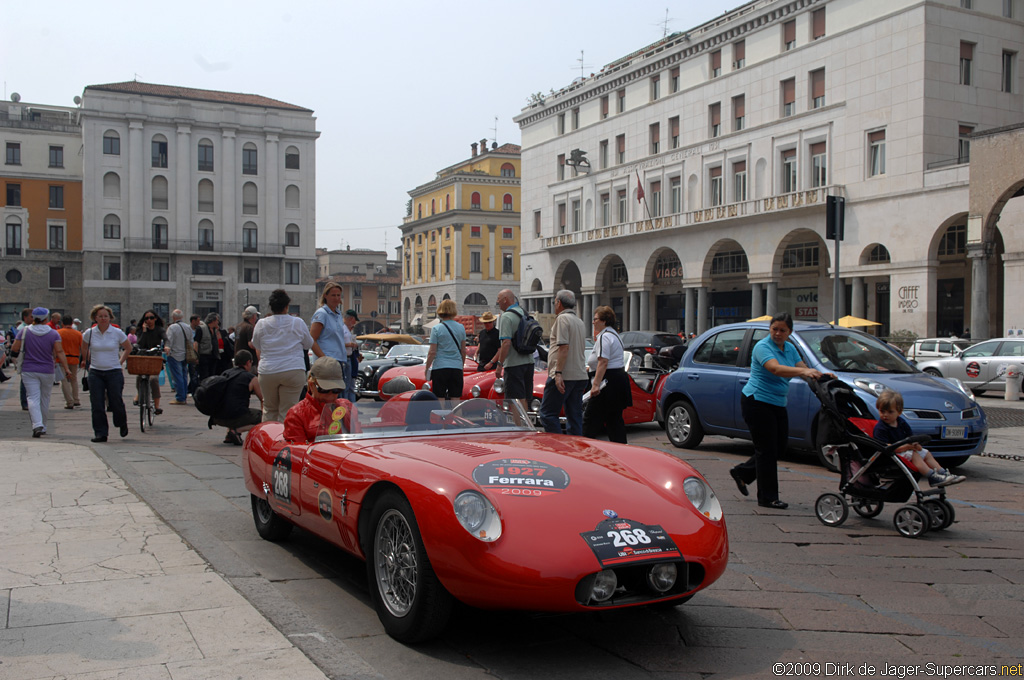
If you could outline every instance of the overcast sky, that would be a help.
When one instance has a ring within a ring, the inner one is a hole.
[[[353,2],[182,0],[165,3],[105,0],[28,2],[4,2],[5,37],[0,43],[0,73],[6,98],[17,91],[24,102],[70,106],[85,86],[138,79],[143,82],[259,94],[314,110],[317,121],[317,247],[386,248],[393,257],[410,190],[434,177],[435,171],[470,157],[470,143],[486,137],[499,143],[520,143],[520,132],[513,120],[532,93],[561,88],[580,75],[580,50],[587,74],[663,36],[667,9],[669,33],[688,30],[745,3],[740,0],[712,0],[665,3],[594,0],[436,1]]]

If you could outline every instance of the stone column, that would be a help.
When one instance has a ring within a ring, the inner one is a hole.
[[[865,290],[865,286],[863,277],[852,277],[851,302],[851,314],[856,317],[862,318],[866,318]]]
[[[222,195],[218,212],[221,216],[221,222],[215,232],[215,240],[220,241],[228,241],[241,242],[241,228],[236,222],[236,204],[240,185],[236,173],[237,164],[236,153],[236,129],[223,129],[222,134],[222,149],[219,161],[223,169],[220,174]]]
[[[453,241],[453,275],[456,280],[460,280],[464,277],[461,268],[462,236],[463,225],[460,222],[453,225],[454,236]],[[496,300],[489,300],[489,305],[494,306]]]
[[[195,236],[190,222],[193,191],[192,182],[190,178],[190,169],[192,168],[190,126],[180,124],[177,128],[177,142],[174,162],[176,177],[172,193],[175,197],[175,227],[168,237],[174,239],[194,240]]]
[[[588,337],[592,336],[592,325],[593,311],[591,295],[585,294],[580,295],[581,300],[578,300],[577,309],[581,319],[583,320],[585,328],[587,329]]]
[[[688,337],[691,333],[696,333],[696,297],[694,288],[684,288],[684,331]]]
[[[639,291],[630,291],[629,294],[630,307],[629,312],[629,318],[630,322],[628,330],[638,330],[640,327],[640,296]]]
[[[499,258],[499,254],[496,250],[495,239],[495,233],[498,225],[486,225],[489,233],[488,235],[489,273],[489,280],[496,280],[496,271],[495,266],[496,262]]]
[[[284,225],[279,204],[279,198],[283,193],[283,189],[280,185],[279,140],[277,134],[267,134],[265,146],[265,181],[263,192],[266,198],[263,214],[264,216],[263,238],[267,244],[284,244]],[[300,194],[300,201],[309,200],[309,196]]]
[[[765,310],[764,314],[772,315],[774,316],[778,311],[778,282],[769,282],[767,285],[767,296]]]
[[[128,161],[127,173],[128,181],[128,223],[127,228],[122,230],[122,235],[139,238],[148,236],[144,222],[145,208],[145,198],[144,181],[149,175],[145,161],[146,156],[145,152],[146,146],[143,134],[143,122],[138,120],[130,120],[129,125],[128,147],[127,151]]]
[[[544,313],[549,314],[553,314],[553,305],[551,297],[543,298]]]
[[[709,328],[708,311],[708,287],[702,286],[697,289],[697,334],[701,335]]]
[[[990,254],[987,242],[971,243],[967,245],[967,256],[972,266],[971,277],[971,309],[970,326],[972,338],[980,339],[1001,336],[1002,332],[993,333],[990,323],[990,318],[988,300],[988,275]],[[1006,295],[1008,301],[1011,296]]]
[[[639,294],[640,313],[639,328],[642,329],[653,329],[656,325],[651,323],[650,306],[650,292],[646,290],[642,290]]]
[[[751,286],[751,317],[756,318],[765,315],[762,297],[762,283],[753,283]]]

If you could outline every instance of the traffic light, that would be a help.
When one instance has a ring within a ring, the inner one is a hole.
[[[844,236],[844,228],[845,198],[838,196],[827,196],[826,203],[826,239],[843,241]]]

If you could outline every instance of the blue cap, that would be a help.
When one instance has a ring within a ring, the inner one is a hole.
[[[49,310],[44,307],[37,307],[32,310],[32,314],[33,318],[40,319],[45,319],[49,317]]]

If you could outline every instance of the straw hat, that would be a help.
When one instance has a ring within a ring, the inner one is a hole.
[[[483,314],[480,318],[481,322],[488,323],[494,322],[497,318],[489,311]]]

